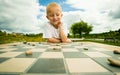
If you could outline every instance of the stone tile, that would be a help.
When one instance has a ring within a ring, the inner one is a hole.
[[[82,52],[85,54],[89,56],[90,57],[111,57],[111,56],[98,52]]]
[[[69,45],[61,45],[62,48],[73,48],[73,46]]]
[[[108,72],[108,70],[107,70],[95,62],[89,58],[69,58],[71,59],[66,59],[67,65],[70,73],[76,73],[89,72]]]
[[[120,72],[120,67],[118,66],[111,65],[109,61],[108,62],[107,57],[102,57],[100,58],[93,58],[94,60],[95,61],[106,68],[107,69],[114,73],[116,72]],[[112,59],[116,59],[120,61],[119,59],[115,58]]]
[[[9,59],[10,58],[0,58],[0,63],[1,63]]]
[[[36,47],[34,48],[47,48],[51,46],[48,45],[40,45]]]
[[[120,73],[116,73],[116,75],[120,75]]]
[[[0,50],[1,51],[12,51],[18,49],[16,48],[7,48]]]
[[[120,57],[120,54],[114,54],[113,51],[102,51],[102,53],[109,55],[113,57]]]
[[[0,50],[4,49],[5,48],[0,48]]]
[[[24,51],[29,50],[29,48],[19,48],[17,49],[12,51],[15,52],[26,52]]]
[[[43,75],[47,73],[51,74],[60,73],[66,73],[65,67],[64,64],[63,59],[45,59],[41,58],[43,59],[38,59],[36,63],[29,69],[27,73],[45,73]]]
[[[110,72],[87,72],[85,73],[73,73],[69,75],[116,75],[114,73]]]
[[[112,51],[107,49],[102,48],[92,48],[98,51]]]
[[[75,48],[62,48],[62,51],[65,52],[79,52],[79,50]]]
[[[47,48],[49,49],[53,49],[54,48],[61,49],[61,46],[51,46]]]
[[[88,56],[80,52],[63,52],[65,58],[87,58]]]
[[[0,73],[0,75],[21,75],[19,74],[15,73],[17,74],[13,73]]]
[[[76,48],[80,48],[81,49],[85,47],[86,48],[85,46],[73,46]]]
[[[65,74],[61,73],[63,74],[59,73],[38,73],[40,74],[36,73],[29,73],[25,74],[21,74],[24,75],[68,75],[70,74]]]
[[[63,53],[59,52],[45,52],[41,54],[40,58],[64,58]]]
[[[13,58],[1,64],[0,65],[0,72],[24,72],[35,60],[36,59],[28,58]]]
[[[0,45],[0,48],[10,48],[10,46],[6,45]]]
[[[34,51],[32,52],[45,52],[47,50],[44,48],[35,48],[30,50]]]
[[[27,49],[31,48],[34,48],[34,46],[25,46],[22,48],[29,48]]]
[[[61,52],[61,49],[47,49],[46,52]]]
[[[0,54],[0,57],[14,57],[22,53],[23,52],[8,52]]]
[[[21,54],[15,57],[16,58],[38,58],[40,56],[41,52],[32,52],[32,54],[31,55],[27,55],[24,53]]]
[[[6,52],[0,51],[0,55],[1,54]]]
[[[71,44],[69,43],[61,43],[61,46],[71,46]]]

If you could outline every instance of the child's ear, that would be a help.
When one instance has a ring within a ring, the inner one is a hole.
[[[49,19],[47,15],[46,17],[48,19]]]

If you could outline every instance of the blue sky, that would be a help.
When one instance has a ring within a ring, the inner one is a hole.
[[[75,11],[80,10],[75,8],[74,8],[70,6],[70,5],[65,3],[66,0],[39,0],[39,4],[43,6],[47,6],[49,3],[54,2],[59,3],[61,5],[62,9],[65,13],[66,10],[67,12],[70,11]]]
[[[107,32],[111,30],[116,30],[120,29],[120,9],[120,1],[118,0],[0,0],[0,30],[1,30],[9,32],[26,33],[42,33],[44,28],[45,22],[47,22],[45,10],[47,5],[52,2],[56,2],[60,4],[63,10],[63,16],[62,21],[66,23],[68,27],[68,31],[69,30],[72,24],[76,22],[79,22],[80,20],[81,19],[89,24],[93,26],[93,31],[90,33],[98,33]]]

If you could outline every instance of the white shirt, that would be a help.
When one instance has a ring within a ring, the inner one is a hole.
[[[52,26],[50,22],[47,22],[44,29],[43,38],[60,38],[60,34],[59,36],[60,32],[59,34],[59,29],[56,29],[53,25]],[[66,36],[67,36],[68,31],[67,30],[67,26],[63,24],[62,26],[63,30],[64,31]]]

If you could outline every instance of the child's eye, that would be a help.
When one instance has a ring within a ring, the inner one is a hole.
[[[53,17],[55,15],[50,15],[48,16]]]
[[[56,15],[59,16],[59,14]]]

